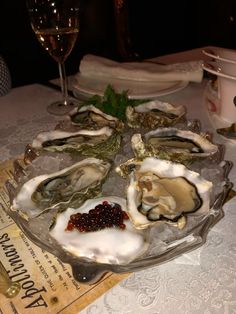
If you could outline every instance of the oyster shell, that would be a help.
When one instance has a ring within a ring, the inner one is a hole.
[[[186,221],[186,214],[194,212],[202,213],[208,212],[210,207],[210,196],[212,187],[212,183],[204,179],[196,172],[191,171],[183,165],[166,160],[158,159],[154,157],[148,157],[143,160],[132,159],[117,168],[117,170],[124,177],[130,174],[130,182],[127,191],[127,203],[128,213],[135,226],[140,229],[146,228],[161,221],[172,223],[176,224],[179,228],[184,228]]]
[[[38,150],[44,150],[52,152],[74,152],[79,153],[86,156],[93,156],[101,158],[108,158],[112,156],[117,152],[120,147],[121,139],[121,135],[115,130],[109,127],[105,127],[95,130],[91,130],[85,129],[74,132],[70,132],[59,130],[55,130],[47,132],[43,132],[39,133],[32,143],[31,148]]]
[[[81,127],[81,126],[90,129],[95,129],[100,128],[106,126],[108,126],[119,131],[122,131],[124,127],[124,123],[117,118],[107,114],[102,111],[96,107],[92,105],[86,105],[81,107],[70,112],[69,116],[68,116],[72,124],[76,126]]]
[[[59,171],[49,174],[45,174],[34,177],[23,184],[24,185],[19,186],[18,192],[12,202],[11,210],[19,211],[28,218],[36,217],[46,209],[60,204],[60,211],[69,206],[72,207],[77,207],[88,198],[95,197],[100,192],[102,184],[109,172],[111,164],[102,160],[94,158],[87,158]]]
[[[127,106],[126,111],[126,117],[128,125],[132,128],[138,128],[153,129],[162,126],[169,126],[174,124],[178,122],[185,115],[186,111],[185,107],[181,105],[179,106],[174,106],[171,104],[157,100],[154,100],[149,102],[141,104],[137,106]]]
[[[235,140],[236,138],[236,123],[232,123],[230,126],[216,129],[217,133],[225,137],[226,138],[233,140]]]
[[[75,209],[69,208],[62,213],[58,214],[55,222],[50,232],[50,236],[54,238],[63,248],[65,250],[79,257],[89,259],[99,263],[120,264],[126,264],[143,254],[148,249],[147,235],[145,232],[136,229],[129,220],[125,220],[126,228],[122,230],[114,227],[91,232],[80,232],[75,229],[71,231],[65,231],[66,227],[71,215],[78,213],[88,213],[88,211],[104,201],[108,201],[110,203],[116,203],[121,206],[122,210],[126,211],[126,200],[122,198],[114,196],[107,196],[88,200],[80,207]]]
[[[154,156],[163,159],[165,159],[183,163],[187,163],[191,162],[200,158],[204,158],[212,156],[218,152],[218,146],[210,142],[208,139],[201,135],[191,131],[186,130],[182,130],[175,128],[159,128],[149,132],[143,135],[143,140],[141,134],[135,134],[132,136],[131,143],[134,154],[139,158],[150,156]]]

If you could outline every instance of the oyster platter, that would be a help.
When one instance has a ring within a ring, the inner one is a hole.
[[[74,278],[81,282],[93,283],[100,279],[103,274],[109,271],[117,273],[136,271],[168,261],[203,244],[206,240],[207,232],[223,215],[222,206],[232,185],[227,177],[232,165],[223,158],[223,147],[212,141],[210,135],[201,130],[200,122],[187,120],[185,107],[154,100],[129,104],[117,108],[119,113],[123,110],[122,116],[111,114],[107,105],[101,106],[102,98],[98,107],[92,102],[86,102],[66,116],[50,131],[41,131],[26,148],[23,158],[14,161],[13,177],[5,183],[10,199],[8,213],[31,240],[41,248],[53,254],[62,261],[71,265]],[[114,98],[117,94],[110,88]]]

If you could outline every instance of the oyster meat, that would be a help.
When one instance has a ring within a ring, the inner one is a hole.
[[[200,158],[204,158],[212,156],[218,152],[218,146],[212,143],[206,138],[202,135],[193,132],[188,130],[182,130],[175,128],[158,128],[143,135],[143,140],[141,134],[134,134],[131,140],[131,144],[135,155],[139,158],[150,156],[154,156],[162,159],[166,159],[178,162],[185,163],[191,162],[195,160]]]
[[[77,207],[88,198],[95,197],[100,193],[102,184],[109,172],[111,164],[102,160],[94,158],[87,158],[55,173],[39,175],[25,182],[23,185],[19,186],[19,190],[12,203],[11,210],[18,211],[23,214],[29,219],[38,215],[48,208],[60,205],[60,210],[69,207]]]
[[[204,179],[196,172],[191,171],[183,165],[166,160],[158,159],[154,157],[146,157],[143,161],[133,159],[118,167],[117,172],[124,176],[130,173],[130,182],[127,191],[127,207],[130,218],[136,227],[140,229],[146,228],[161,221],[172,223],[180,228],[184,227],[186,223],[186,214],[196,212],[199,214],[208,212],[210,208],[210,196],[212,187],[212,183]]]
[[[148,247],[147,234],[143,231],[136,229],[129,220],[125,220],[126,227],[123,230],[115,227],[107,228],[91,232],[79,232],[76,228],[71,231],[66,230],[68,221],[69,221],[71,215],[87,213],[93,208],[105,201],[114,204],[119,204],[124,211],[126,211],[126,200],[122,198],[114,196],[109,196],[107,197],[97,198],[88,200],[79,208],[74,209],[69,208],[62,213],[58,214],[55,222],[49,233],[64,249],[72,254],[82,258],[90,259],[99,263],[120,264],[126,264],[138,257],[144,254]]]
[[[122,131],[124,127],[124,123],[115,117],[112,116],[105,113],[96,107],[92,105],[86,105],[81,107],[70,112],[69,117],[70,120],[72,124],[78,127],[84,127],[90,129],[95,129],[100,128],[106,126],[108,126],[119,131]]]
[[[59,129],[47,132],[43,132],[39,133],[32,143],[31,148],[38,150],[44,150],[52,152],[76,152],[86,156],[93,156],[101,158],[108,158],[117,152],[120,147],[121,139],[120,133],[115,130],[107,126],[100,129],[94,130],[85,129],[74,132],[70,132],[59,130]]]
[[[186,111],[185,107],[181,105],[179,106],[174,106],[170,103],[162,102],[158,100],[152,100],[152,101],[135,106],[127,106],[126,111],[126,117],[128,125],[132,128],[138,128],[153,129],[158,127],[174,125],[176,123],[185,115]]]

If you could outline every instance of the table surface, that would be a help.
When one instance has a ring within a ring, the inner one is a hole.
[[[81,312],[83,314],[87,313],[94,314],[119,313],[172,314],[197,313],[201,314],[220,313],[236,313],[236,243],[235,239],[236,223],[236,199],[231,199],[224,207],[224,216],[209,232],[206,243],[199,248],[164,264],[134,273],[110,290]],[[26,144],[30,143],[38,132],[54,128],[55,122],[62,118],[47,114],[46,105],[61,96],[57,92],[41,85],[34,84],[13,89],[9,94],[0,98],[0,106],[1,110],[0,119],[0,160],[7,160],[23,153]],[[236,145],[224,139],[217,135],[210,121],[204,102],[204,92],[207,82],[205,79],[201,84],[191,83],[184,89],[176,93],[160,97],[159,99],[171,102],[176,105],[185,105],[187,109],[187,119],[200,119],[203,130],[211,132],[215,142],[224,144],[226,148],[225,159],[235,162],[236,158],[235,150]],[[184,61],[201,58],[200,49],[159,58],[163,62]],[[234,166],[230,173],[231,182],[236,183],[236,171]]]

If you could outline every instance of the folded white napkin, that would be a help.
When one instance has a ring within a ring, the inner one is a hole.
[[[81,75],[94,78],[95,77],[112,78],[136,81],[155,81],[159,82],[176,81],[184,81],[201,82],[203,77],[202,61],[194,61],[178,63],[166,65],[156,64],[152,62],[145,61],[141,62],[117,62],[109,59],[89,54],[83,57],[81,61],[79,70]]]

